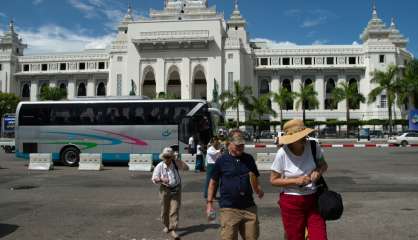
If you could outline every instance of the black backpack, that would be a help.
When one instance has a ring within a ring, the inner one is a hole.
[[[317,183],[318,189],[317,191],[318,195],[318,210],[320,214],[324,220],[338,220],[342,215],[344,210],[342,198],[340,194],[334,191],[330,191],[323,177],[321,176]],[[317,143],[311,139],[310,143],[313,156],[316,166],[318,166],[318,160],[316,156],[316,147]]]

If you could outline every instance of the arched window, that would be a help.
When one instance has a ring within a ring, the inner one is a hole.
[[[289,92],[292,92],[291,81],[288,79],[284,79],[282,83],[282,88],[286,88]],[[293,110],[293,101],[288,101],[286,104],[286,110]]]
[[[260,84],[260,88],[259,91],[260,95],[266,94],[270,92],[269,80],[268,79],[265,79],[261,80]]]
[[[100,96],[106,96],[106,88],[104,83],[102,82],[100,82],[97,88],[97,94],[95,95]]]
[[[25,83],[27,84],[24,84],[22,90],[22,95],[21,93],[22,98],[29,98],[30,96],[30,88],[29,84]]]
[[[77,96],[86,96],[86,88],[85,83],[80,83],[77,90]]]
[[[326,88],[325,105],[325,109],[330,110],[337,109],[337,104],[333,101],[332,97],[332,93],[334,90],[336,86],[335,85],[335,80],[332,78],[331,78],[326,81]]]
[[[207,83],[205,75],[203,71],[203,69],[200,69],[195,72],[194,77],[193,84],[193,88],[192,92],[193,94],[192,98],[195,99],[207,99]]]
[[[179,71],[177,67],[176,66],[172,66],[169,71],[169,76],[167,84],[167,93],[170,93],[174,95],[176,99],[181,99],[181,81]]]
[[[67,85],[65,83],[61,83],[59,87],[61,89],[67,90],[65,89],[67,89]]]
[[[144,79],[142,89],[142,95],[145,96],[146,96],[152,99],[156,97],[156,84],[154,72],[152,68],[153,67],[147,67],[144,71]]]
[[[312,79],[308,78],[306,80],[305,78],[304,85],[306,87],[313,84],[313,83]],[[312,107],[308,104],[310,103],[306,101],[302,104],[304,104],[304,108],[307,109],[312,109]]]
[[[358,92],[358,83],[357,79],[353,78],[352,77],[349,81],[349,85],[352,87],[354,87],[356,92]],[[360,109],[360,101],[355,102],[351,101],[349,103],[349,108],[352,109]]]

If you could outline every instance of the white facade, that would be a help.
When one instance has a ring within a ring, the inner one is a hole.
[[[166,0],[164,10],[150,10],[150,20],[134,20],[130,9],[118,28],[118,34],[109,49],[57,54],[22,55],[25,46],[15,33],[12,21],[4,36],[0,38],[0,91],[17,93],[24,100],[37,101],[42,86],[56,86],[68,89],[68,100],[78,96],[112,96],[145,95],[152,98],[162,91],[183,99],[200,98],[212,100],[212,93],[216,83],[220,92],[232,90],[233,82],[238,81],[243,85],[251,86],[256,96],[285,87],[297,92],[301,83],[312,83],[318,93],[319,108],[307,111],[307,118],[319,120],[336,119],[345,120],[345,103],[338,104],[337,108],[332,108],[329,103],[330,93],[335,86],[346,81],[357,84],[359,91],[366,97],[374,86],[370,82],[372,72],[377,69],[384,70],[392,63],[402,68],[414,57],[406,49],[407,41],[396,28],[393,20],[389,28],[379,19],[376,9],[373,9],[372,18],[361,36],[362,45],[287,46],[272,48],[261,42],[250,42],[246,27],[246,22],[239,11],[237,2],[231,17],[227,20],[204,0]],[[387,118],[387,110],[385,104],[385,95],[372,104],[360,104],[358,109],[352,111],[351,116],[355,119],[365,119]],[[301,110],[292,105],[284,113],[284,118],[301,117]],[[234,118],[236,114],[232,111],[227,113],[227,118]],[[240,120],[245,120],[246,114],[241,110]],[[395,109],[395,114],[400,115],[400,109]],[[273,103],[273,109],[278,110],[277,105]],[[264,116],[272,120],[277,120],[270,116]]]

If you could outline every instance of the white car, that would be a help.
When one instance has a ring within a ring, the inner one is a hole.
[[[418,144],[418,132],[407,132],[398,136],[392,137],[389,138],[388,143],[397,145],[406,146],[410,144]]]

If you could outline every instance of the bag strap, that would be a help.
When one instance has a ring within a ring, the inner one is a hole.
[[[179,178],[179,184],[181,184],[182,180],[180,175],[178,166],[177,165],[175,160],[172,160],[172,162],[174,165],[177,175]]]
[[[316,167],[320,166],[317,158],[317,145],[316,141],[312,140],[309,140],[311,147],[311,149],[313,157]],[[322,185],[322,186],[324,190],[328,190],[328,186],[323,176],[321,176],[317,183],[318,184]]]
[[[317,153],[316,155],[317,150],[316,143],[317,145],[316,141],[312,140],[309,140],[311,146],[311,150],[313,157],[316,167],[318,167],[319,163],[318,165]]]

